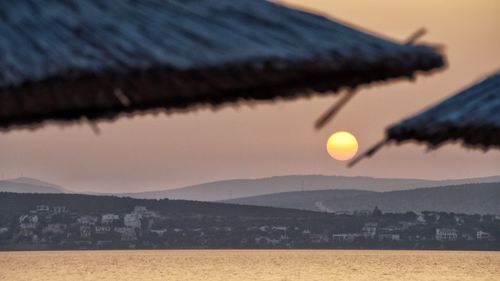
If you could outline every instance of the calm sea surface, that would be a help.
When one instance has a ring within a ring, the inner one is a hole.
[[[218,280],[337,280],[399,280],[491,280],[500,281],[500,252],[409,251],[371,251],[289,250],[167,250],[163,251],[77,251],[55,252],[0,252],[0,280],[100,280],[118,280],[122,281],[135,280],[201,280],[205,281]]]

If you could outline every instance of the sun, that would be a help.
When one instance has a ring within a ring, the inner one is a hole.
[[[356,154],[358,150],[358,144],[357,140],[354,135],[348,132],[344,131],[336,132],[329,137],[326,144],[326,148],[330,156],[335,159],[341,161],[346,161],[352,159]]]

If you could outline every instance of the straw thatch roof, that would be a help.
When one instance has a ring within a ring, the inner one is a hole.
[[[386,137],[350,162],[348,166],[352,167],[366,157],[371,157],[386,144],[393,143],[398,144],[409,141],[415,141],[427,144],[431,150],[447,142],[459,142],[468,147],[486,150],[492,148],[500,149],[500,71],[474,85],[416,115],[388,128],[386,132]]]
[[[66,120],[112,118],[121,113],[129,113],[151,109],[175,110],[205,104],[215,105],[242,100],[261,100],[308,95],[313,91],[323,93],[336,91],[343,87],[354,87],[366,83],[401,77],[413,77],[417,71],[427,71],[444,66],[444,59],[438,51],[427,45],[401,44],[374,36],[322,17],[261,0],[209,0],[191,1],[181,0],[157,1],[115,0],[108,1],[90,0],[18,0],[14,1],[0,1],[0,130],[19,125],[36,126],[46,120]]]
[[[389,128],[386,133],[387,139],[398,143],[410,140],[427,143],[431,149],[449,141],[455,142],[458,141],[467,146],[485,149],[492,148],[500,149],[500,71],[449,98],[421,113]]]

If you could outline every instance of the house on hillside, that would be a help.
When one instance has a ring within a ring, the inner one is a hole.
[[[9,231],[9,227],[5,227],[3,226],[1,227],[0,228],[0,235],[8,232]]]
[[[398,233],[381,233],[379,234],[378,235],[378,240],[381,241],[400,241],[400,234]]]
[[[272,238],[265,236],[258,236],[255,238],[255,242],[257,245],[266,246],[275,246],[279,245],[280,241],[278,239]]]
[[[285,226],[273,226],[271,227],[272,231],[287,231],[287,227]]]
[[[46,205],[37,205],[36,207],[36,211],[39,212],[49,212],[50,210],[50,206]]]
[[[80,225],[85,226],[91,226],[96,224],[98,220],[98,218],[93,216],[88,215],[84,215],[84,216],[78,218],[77,221]]]
[[[374,222],[367,222],[369,223],[365,223],[361,231],[362,236],[366,239],[374,239],[377,231],[378,223]]]
[[[111,232],[111,226],[107,225],[97,225],[96,224],[95,229],[96,234],[103,234]]]
[[[65,224],[57,223],[49,223],[43,230],[44,233],[61,234],[65,232],[67,227]]]
[[[398,221],[399,227],[399,229],[393,229],[396,230],[405,230],[417,225],[419,223],[416,221],[400,221],[399,223]]]
[[[122,232],[121,235],[121,240],[124,241],[136,241],[137,239],[137,234],[134,228],[129,227],[125,227]]]
[[[404,230],[409,228],[404,223],[406,222],[399,222],[398,225],[389,225],[384,227],[380,227],[376,230],[379,232],[386,233],[396,232]]]
[[[346,234],[333,234],[332,237],[332,242],[335,243],[351,243],[359,236],[358,234],[348,233]]]
[[[91,238],[91,226],[87,225],[81,225],[80,228],[80,237],[86,239]]]
[[[476,233],[476,239],[479,240],[490,240],[492,237],[490,233],[482,231],[483,230],[478,230]]]
[[[162,237],[166,234],[164,233],[167,233],[167,229],[151,229],[150,232],[153,233],[154,233],[160,237]]]
[[[107,214],[103,214],[101,218],[101,223],[104,224],[111,224],[117,221],[119,221],[120,218],[119,215],[111,213]]]
[[[325,234],[310,234],[309,237],[311,243],[316,243],[314,244],[323,243],[328,243],[330,240],[329,236]]]
[[[19,225],[22,230],[29,229],[34,229],[37,227],[39,219],[37,215],[27,214],[23,215],[22,214],[19,218]]]
[[[436,228],[436,232],[435,236],[436,240],[441,241],[456,241],[458,237],[458,233],[456,229],[450,228],[438,228],[437,230]]]
[[[53,209],[53,213],[56,214],[64,214],[68,212],[67,208],[65,207],[67,206],[54,206]]]
[[[416,222],[419,224],[425,224],[426,222],[426,220],[423,214],[421,213],[419,213],[417,217]]]
[[[461,231],[460,235],[459,236],[461,240],[465,240],[469,241],[476,240],[476,232],[472,231]]]
[[[126,214],[124,217],[124,225],[128,227],[140,229],[141,227],[141,223],[140,216],[134,213],[130,213],[132,214]]]
[[[132,214],[133,214],[140,218],[147,218],[154,217],[156,214],[152,211],[148,210],[147,207],[143,206],[135,206],[133,212],[132,210]]]

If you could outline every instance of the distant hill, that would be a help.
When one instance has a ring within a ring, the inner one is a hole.
[[[177,199],[201,201],[219,201],[277,193],[300,191],[335,190],[361,190],[379,192],[402,190],[408,190],[417,188],[456,185],[471,183],[477,183],[500,182],[500,176],[465,179],[435,181],[435,180],[379,178],[312,175],[290,175],[256,179],[240,179],[219,181],[194,185],[176,189],[169,189],[145,192],[112,194],[104,192],[100,193],[85,193],[92,195],[112,195],[142,199]],[[35,193],[75,193],[60,186],[31,178],[20,178],[0,181],[0,192]]]
[[[20,178],[5,180],[0,180],[0,192],[5,192],[28,193],[68,193],[69,191],[60,186],[42,181],[36,179],[25,177],[20,177]]]
[[[475,214],[500,214],[500,182],[494,183],[468,184],[442,187],[424,188],[400,191],[380,192],[349,190],[329,190],[280,193],[228,200],[222,202],[248,205],[267,206],[290,208],[318,211],[351,211],[365,209],[371,210],[376,206],[386,212],[401,212],[412,211],[419,212],[425,210]]]
[[[464,184],[469,183],[500,182],[500,176],[453,180],[445,180],[441,181],[414,179],[394,179],[362,177],[327,176],[319,175],[291,175],[257,179],[242,179],[219,181],[189,186],[177,189],[170,189],[155,191],[134,193],[116,194],[120,196],[126,196],[135,198],[156,199],[164,198],[206,201],[218,201],[253,196],[283,192],[321,190],[331,190],[350,189],[376,191],[381,192],[385,191],[406,190],[417,188]]]
[[[352,190],[318,190],[316,191],[299,191],[279,193],[249,197],[235,199],[222,201],[220,202],[225,202],[238,204],[262,206],[270,206],[284,208],[290,208],[307,210],[331,212],[338,211],[338,209],[330,209],[322,203],[338,199],[340,200],[351,197],[368,194],[375,194],[377,193],[372,191]]]

